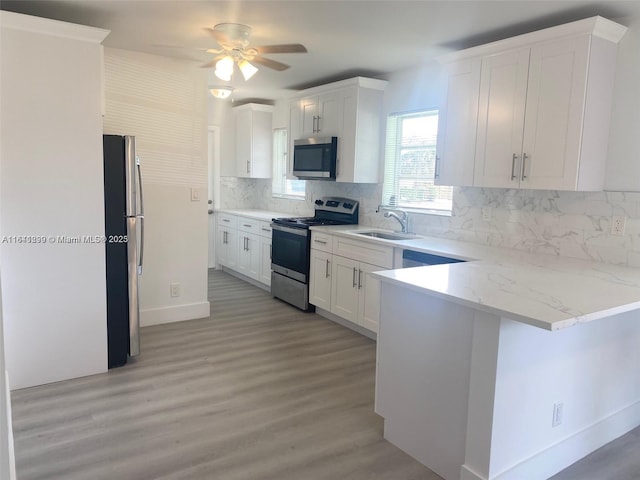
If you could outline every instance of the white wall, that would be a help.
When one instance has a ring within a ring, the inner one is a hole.
[[[640,362],[640,328],[637,311],[554,332],[550,332],[509,320],[501,320],[491,443],[490,478],[518,479],[525,478],[547,478],[599,447],[609,442],[640,424],[640,378],[637,373]],[[553,405],[559,402],[563,403],[563,417],[560,426],[552,427]]]
[[[146,325],[199,318],[209,316],[209,304],[207,300],[207,221],[207,105],[206,72],[191,62],[116,49],[105,49],[106,110],[104,120],[104,133],[135,135],[137,152],[141,159],[145,200],[145,249],[144,272],[140,280],[141,325]],[[170,283],[180,283],[182,294],[178,297],[170,297]],[[191,188],[197,189],[200,194],[200,201],[191,201]]]
[[[107,371],[107,354],[104,244],[61,244],[52,242],[48,236],[104,235],[101,99],[101,41],[108,32],[69,24],[2,12],[1,64],[0,151],[0,234],[4,237],[27,235],[44,236],[46,243],[21,243],[3,242],[0,246],[0,258],[2,265],[3,309],[6,363],[12,388],[21,388]]]
[[[440,236],[483,244],[640,267],[640,165],[636,138],[640,128],[640,96],[637,91],[640,79],[640,18],[624,18],[617,21],[630,27],[619,45],[619,51],[609,147],[606,186],[611,191],[590,193],[472,188],[454,188],[453,216],[412,215],[413,230],[417,233]],[[393,219],[385,219],[375,211],[382,198],[381,185],[360,185],[313,181],[307,183],[307,196],[305,202],[271,198],[271,180],[222,178],[222,208],[261,208],[278,211],[305,214],[313,211],[313,200],[321,195],[334,194],[358,199],[361,203],[360,224],[395,229],[399,226]],[[437,107],[441,102],[444,91],[442,71],[437,63],[431,62],[416,68],[396,72],[389,76],[389,84],[385,93],[385,113],[391,113]],[[612,215],[624,215],[628,218],[625,235],[621,237],[609,235]],[[492,220],[483,221],[482,208],[487,206],[492,208]]]

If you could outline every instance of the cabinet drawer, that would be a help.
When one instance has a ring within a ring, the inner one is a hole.
[[[249,233],[259,234],[260,232],[261,221],[247,218],[243,217],[238,217],[238,221],[237,226],[238,230]]]
[[[333,254],[389,269],[393,268],[393,247],[358,241],[339,236],[335,236],[333,242]]]
[[[258,230],[257,233],[261,236],[271,238],[272,232],[270,222],[264,221],[260,221],[258,226]]]
[[[234,215],[227,214],[223,213],[218,213],[217,216],[217,224],[223,226],[229,227],[232,228],[236,228],[237,226],[237,217]]]
[[[315,231],[311,231],[311,248],[317,250],[323,251],[328,253],[332,253],[333,236],[323,233]]]

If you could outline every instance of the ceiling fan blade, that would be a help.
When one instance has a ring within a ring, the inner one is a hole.
[[[305,46],[301,44],[281,44],[279,45],[268,45],[255,47],[255,49],[260,55],[264,54],[273,53],[307,53],[307,50]]]
[[[252,63],[256,63],[264,66],[278,71],[282,71],[290,68],[290,66],[264,57],[259,56],[255,56],[251,61]]]

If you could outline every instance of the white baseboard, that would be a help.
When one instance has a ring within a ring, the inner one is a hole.
[[[486,479],[463,467],[461,480],[501,480],[546,479],[565,469],[582,458],[608,443],[616,439],[640,425],[640,400],[575,433],[521,462]]]
[[[210,303],[207,301],[196,303],[157,308],[145,309],[140,312],[141,319],[140,323],[141,327],[170,323],[188,320],[210,317]]]
[[[462,465],[461,472],[460,480],[488,480],[484,477],[469,469],[466,465]]]

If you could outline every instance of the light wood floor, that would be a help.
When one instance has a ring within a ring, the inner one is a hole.
[[[18,479],[111,480],[180,479],[199,480],[435,480],[440,478],[382,439],[382,420],[373,413],[375,359],[375,342],[313,314],[305,314],[273,298],[269,294],[224,273],[211,271],[209,297],[212,303],[212,318],[144,328],[142,332],[142,353],[136,362],[105,374],[12,392]],[[640,430],[636,430],[591,455],[558,475],[554,480],[640,480]]]

